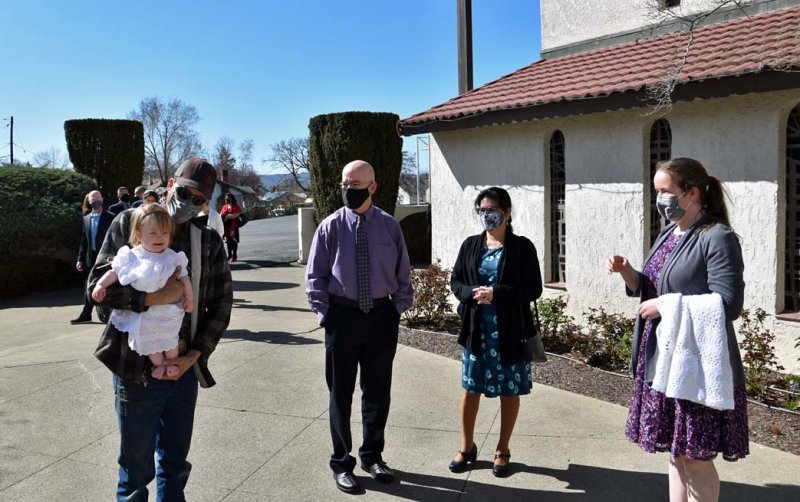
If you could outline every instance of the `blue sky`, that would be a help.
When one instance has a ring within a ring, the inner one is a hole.
[[[403,118],[450,99],[457,94],[456,0],[249,0],[0,0],[0,61],[4,70],[0,82],[0,118],[15,117],[15,157],[26,161],[39,151],[54,147],[64,151],[63,121],[78,118],[124,118],[145,96],[176,97],[196,107],[201,118],[197,128],[208,151],[221,136],[255,140],[255,169],[266,174],[270,169],[260,162],[271,154],[270,145],[282,139],[307,135],[308,118],[323,113],[357,110],[395,112]],[[476,87],[527,65],[540,57],[539,0],[473,0],[473,44]],[[4,120],[0,132],[0,157],[8,156],[9,131]],[[414,150],[414,138],[405,138],[405,150]]]

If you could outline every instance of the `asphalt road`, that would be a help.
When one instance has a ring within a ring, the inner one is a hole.
[[[281,217],[258,220],[252,220],[244,227],[240,229],[240,240],[238,252],[239,261],[267,266],[271,264],[296,262],[299,257],[298,232],[298,215],[290,215]]]

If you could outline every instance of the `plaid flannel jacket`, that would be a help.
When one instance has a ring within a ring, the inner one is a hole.
[[[190,274],[201,273],[200,291],[195,293],[198,298],[198,322],[196,336],[191,340],[191,314],[186,315],[179,335],[180,339],[179,346],[182,355],[188,350],[197,350],[202,354],[193,368],[202,387],[212,387],[215,383],[207,367],[207,361],[229,324],[233,302],[232,279],[222,240],[216,232],[205,225],[205,217],[199,217],[186,224],[183,231],[174,235],[171,249],[182,251],[189,257]],[[122,380],[132,383],[145,383],[145,372],[148,368],[150,360],[129,348],[127,333],[118,331],[109,321],[102,335],[94,355]],[[87,283],[89,295],[102,275],[111,268],[111,263],[120,248],[127,245],[132,209],[120,213],[111,224]],[[144,303],[145,293],[128,286],[122,286],[116,283],[108,289],[102,305],[116,309],[126,309],[142,313],[148,308]],[[188,225],[197,225],[201,230],[202,271],[191,270],[191,245]]]

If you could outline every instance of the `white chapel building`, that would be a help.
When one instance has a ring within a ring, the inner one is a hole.
[[[570,313],[580,320],[590,306],[634,316],[636,300],[625,297],[622,280],[605,274],[604,259],[613,254],[625,255],[638,270],[662,224],[655,210],[651,182],[657,160],[692,156],[726,184],[732,226],[741,238],[745,264],[745,309],[763,308],[770,316],[765,326],[777,334],[776,351],[787,371],[800,372],[800,349],[794,347],[800,335],[800,0],[754,0],[742,8],[734,6],[717,9],[689,32],[679,20],[653,27],[653,0],[541,0],[542,60],[397,123],[401,135],[431,134],[430,155],[433,259],[440,258],[447,268],[453,265],[462,239],[481,230],[471,206],[478,191],[490,185],[504,186],[512,194],[514,231],[530,238],[538,249],[547,295],[567,294]],[[660,0],[661,18],[684,17],[710,12],[720,4],[719,0]],[[667,89],[668,106],[656,110],[653,92],[657,88]]]

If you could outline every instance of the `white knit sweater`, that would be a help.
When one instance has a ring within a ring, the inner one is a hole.
[[[730,410],[734,408],[733,375],[729,357],[725,315],[721,295],[714,293],[710,294],[685,296],[675,293],[659,296],[656,301],[662,318],[656,331],[657,341],[656,368],[652,388],[663,393],[668,397],[689,400],[719,410]]]

